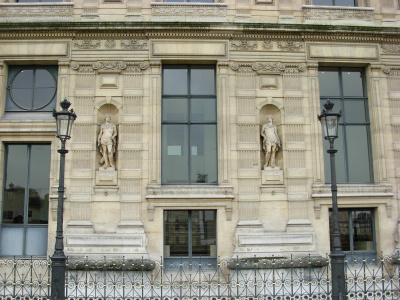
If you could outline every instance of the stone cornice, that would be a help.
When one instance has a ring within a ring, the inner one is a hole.
[[[236,39],[271,40],[278,41],[282,40],[301,41],[305,42],[312,41],[337,42],[368,43],[385,43],[395,44],[399,43],[400,28],[386,27],[334,26],[294,24],[276,24],[254,23],[250,24],[236,23],[205,23],[187,22],[183,23],[145,22],[58,22],[35,23],[18,23],[14,24],[6,23],[0,23],[0,39],[64,39],[68,38],[85,40],[92,39],[115,39],[126,40],[134,38],[143,39],[221,39],[232,40]]]

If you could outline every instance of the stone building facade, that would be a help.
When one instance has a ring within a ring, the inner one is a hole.
[[[0,156],[2,195],[0,255],[50,256],[54,250],[59,159],[52,108],[60,109],[59,102],[67,97],[78,117],[67,145],[64,214],[65,251],[68,256],[153,258],[202,257],[211,258],[323,255],[330,251],[329,211],[331,207],[329,164],[318,119],[323,103],[330,99],[342,113],[339,137],[336,141],[342,245],[347,253],[391,254],[399,249],[400,123],[400,6],[396,0],[321,1],[307,0],[242,0],[182,2],[135,0],[77,0],[73,2],[0,2]],[[107,113],[117,129],[115,169],[104,169],[100,163],[98,135]],[[264,168],[265,158],[260,129],[270,114],[281,141],[276,153],[276,166]]]

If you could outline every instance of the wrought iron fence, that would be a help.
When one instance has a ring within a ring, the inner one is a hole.
[[[66,296],[69,300],[181,300],[271,300],[330,299],[331,287],[330,263],[329,258],[315,257],[302,258],[259,258],[220,260],[176,260],[172,261],[130,260],[109,260],[105,258],[100,261],[84,260],[80,261],[69,260],[67,265]],[[399,272],[400,260],[399,256],[388,256],[376,258],[367,257],[361,258],[348,257],[345,265],[346,271],[347,299],[353,300],[364,299],[400,299],[400,291]],[[29,259],[15,259],[0,259],[0,300],[42,300],[50,298],[50,280],[51,266],[49,260]]]

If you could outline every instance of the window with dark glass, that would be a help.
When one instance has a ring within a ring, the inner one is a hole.
[[[63,0],[18,0],[15,2],[22,3],[30,3],[45,2],[63,2]]]
[[[180,258],[203,257],[216,257],[216,210],[168,210],[164,212],[164,256],[167,258]]]
[[[9,66],[7,90],[5,112],[51,112],[55,108],[57,89],[57,77],[58,73],[57,66]]]
[[[314,5],[329,6],[344,6],[353,7],[357,6],[357,1],[355,0],[312,0],[312,4]]]
[[[0,255],[5,256],[11,255],[36,256],[46,256],[47,248],[48,215],[49,195],[50,145],[42,144],[9,144],[5,146],[5,168],[3,185],[2,220],[0,242]]]
[[[165,66],[163,69],[162,124],[162,184],[217,184],[217,123],[216,100],[215,66],[199,65],[179,65],[177,66]]]
[[[187,2],[188,3],[214,3],[214,0],[165,0],[162,2],[170,2],[183,3]]]
[[[368,252],[375,253],[375,241],[374,218],[374,211],[371,209],[364,209],[339,209],[339,227],[342,250],[346,252],[361,252],[366,253]],[[330,226],[331,246],[332,244],[332,214],[330,210]]]
[[[319,70],[319,79],[321,108],[328,100],[334,103],[333,111],[337,112],[341,110],[342,115],[339,121],[339,128],[338,137],[334,143],[334,147],[338,150],[336,154],[336,174],[338,183],[368,183],[373,182],[370,125],[368,110],[368,101],[366,93],[365,76],[364,69],[360,68],[322,67]],[[329,142],[324,139],[324,149],[325,179],[328,184],[330,181],[330,165],[329,154],[325,153],[329,146]]]

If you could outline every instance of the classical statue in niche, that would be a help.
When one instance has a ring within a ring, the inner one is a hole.
[[[117,129],[115,124],[111,122],[111,115],[106,113],[105,118],[105,122],[101,125],[100,132],[97,139],[100,152],[102,154],[102,158],[100,159],[100,163],[103,169],[111,168],[115,169],[114,155],[116,151],[116,144]]]
[[[261,135],[263,138],[263,149],[265,153],[265,162],[264,169],[271,168],[276,168],[275,157],[276,153],[281,146],[279,137],[277,131],[277,127],[273,123],[273,115],[266,115],[267,123],[263,125],[261,131]]]

